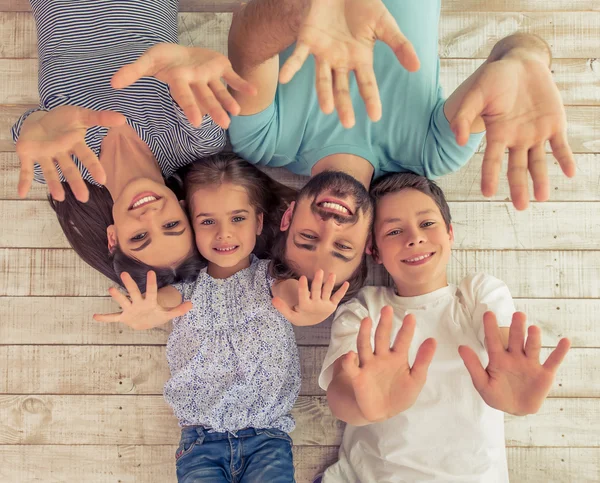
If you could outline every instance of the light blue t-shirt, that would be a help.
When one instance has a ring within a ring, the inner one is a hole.
[[[377,122],[370,122],[353,74],[349,80],[356,121],[354,128],[344,129],[336,113],[325,115],[320,109],[315,87],[315,59],[311,55],[302,68],[288,84],[278,86],[274,102],[265,110],[252,116],[232,116],[229,133],[234,151],[252,163],[277,167],[284,167],[298,174],[309,175],[313,166],[323,157],[338,153],[348,153],[362,157],[373,165],[375,178],[389,172],[411,171],[431,179],[458,170],[471,158],[484,134],[473,134],[465,147],[458,146],[443,111],[444,99],[439,81],[438,26],[441,5],[439,0],[383,0],[387,7],[395,18],[405,36],[413,43],[421,63],[420,71],[410,73],[403,68],[390,48],[381,42],[376,43],[374,51],[374,66],[383,107],[382,119]],[[292,54],[294,45],[280,54],[280,66]]]

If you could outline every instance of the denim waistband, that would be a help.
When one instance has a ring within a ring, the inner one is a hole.
[[[202,426],[184,426],[181,431],[181,438],[184,442],[188,440],[193,441],[200,439],[204,441],[215,441],[227,439],[231,437],[236,438],[243,438],[250,437],[262,434],[266,431],[279,432],[277,429],[263,429],[247,428],[235,431],[223,432],[211,432]]]

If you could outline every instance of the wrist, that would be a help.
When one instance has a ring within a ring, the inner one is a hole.
[[[517,33],[501,39],[493,48],[487,60],[489,62],[507,59],[515,59],[525,61],[534,61],[543,62],[546,66],[550,67],[552,59],[551,51],[549,45],[541,38],[531,34]]]

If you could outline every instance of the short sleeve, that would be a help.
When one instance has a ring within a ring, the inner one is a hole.
[[[23,124],[28,117],[32,114],[36,112],[48,112],[48,110],[43,108],[41,106],[34,108],[27,111],[23,114],[21,116],[12,127],[11,132],[13,140],[16,143],[20,135],[21,130]]]
[[[360,327],[361,320],[369,315],[367,308],[361,299],[359,292],[359,297],[353,299],[339,307],[332,325],[330,343],[322,368],[319,378],[319,384],[323,391],[327,389],[333,377],[333,365],[337,359],[348,352],[357,350],[357,337]]]
[[[512,297],[508,288],[504,282],[492,276],[482,273],[477,273],[464,279],[460,284],[459,289],[471,314],[471,321],[481,343],[483,344],[484,339],[483,316],[487,310],[495,313],[499,327],[510,327],[513,315],[516,311]]]
[[[183,301],[187,301],[191,300],[197,281],[193,282],[181,282],[173,284],[172,287],[174,288],[181,294]]]
[[[466,164],[476,151],[485,133],[471,134],[470,138],[465,146],[459,146],[456,141],[455,136],[450,127],[450,123],[446,117],[444,111],[445,100],[442,96],[440,87],[438,100],[431,115],[428,131],[423,152],[423,172],[419,173],[430,179],[433,179],[459,170]]]

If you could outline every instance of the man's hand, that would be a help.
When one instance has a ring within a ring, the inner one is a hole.
[[[349,282],[344,282],[336,292],[332,293],[335,286],[336,275],[331,273],[323,286],[324,273],[323,270],[318,270],[315,275],[312,282],[310,292],[308,286],[308,281],[305,276],[301,276],[298,282],[298,304],[293,307],[280,297],[274,297],[272,300],[273,305],[285,318],[293,324],[299,326],[306,326],[315,325],[323,321],[333,314],[349,288]]]
[[[556,349],[552,352],[542,366],[539,361],[541,342],[540,328],[533,326],[529,327],[527,341],[525,340],[526,315],[520,312],[514,313],[509,335],[508,349],[504,349],[495,315],[491,312],[485,312],[484,318],[485,342],[489,356],[489,365],[484,369],[476,353],[468,346],[459,346],[459,353],[472,378],[474,386],[488,405],[496,409],[515,415],[523,415],[532,414],[538,411],[550,390],[556,373],[571,346],[567,338],[561,339]]]
[[[416,400],[426,381],[427,371],[435,353],[436,343],[434,339],[427,339],[421,344],[412,367],[409,366],[408,355],[416,324],[414,315],[410,314],[406,316],[391,348],[390,343],[393,318],[393,310],[389,305],[381,309],[381,317],[375,333],[375,351],[372,350],[370,341],[372,322],[368,317],[362,320],[357,340],[358,355],[351,351],[342,358],[342,368],[351,381],[356,401],[364,418],[372,422],[386,420],[411,407]]]
[[[164,308],[158,304],[158,292],[156,275],[154,271],[149,271],[147,275],[147,292],[142,295],[136,283],[126,271],[121,274],[122,281],[129,294],[129,298],[112,286],[108,292],[114,300],[121,306],[122,312],[109,314],[96,314],[92,317],[99,322],[120,322],[136,330],[144,330],[161,326],[173,319],[184,315],[192,309],[192,303],[187,301],[173,308]]]
[[[88,189],[79,171],[72,158],[72,154],[77,157],[98,183],[103,184],[106,180],[106,174],[97,157],[84,141],[87,129],[94,126],[114,127],[124,124],[126,120],[123,115],[112,111],[96,111],[74,106],[61,106],[46,112],[37,112],[30,115],[23,124],[16,146],[16,151],[21,163],[21,169],[18,190],[19,197],[25,197],[30,189],[34,174],[34,163],[38,163],[42,170],[52,198],[59,201],[64,200],[65,194],[58,174],[57,167],[61,170],[77,199],[85,203],[89,197]]]
[[[409,71],[416,71],[419,67],[419,60],[412,45],[401,32],[395,20],[381,0],[320,0],[313,1],[308,14],[301,28],[294,51],[280,71],[280,83],[288,83],[302,66],[309,55],[314,54],[316,66],[316,86],[320,107],[324,113],[329,114],[336,108],[343,126],[350,129],[355,123],[354,113],[349,91],[349,72],[354,71],[361,96],[365,102],[368,115],[374,122],[381,118],[381,103],[373,66],[373,48],[376,40],[381,40],[391,47],[401,64]]]
[[[540,58],[517,49],[500,59],[486,63],[480,68],[470,89],[463,98],[458,110],[451,121],[451,126],[459,144],[463,146],[467,142],[473,122],[481,116],[485,125],[487,143],[483,161],[481,187],[484,196],[493,196],[497,190],[499,174],[506,147],[509,151],[508,179],[513,203],[517,209],[526,209],[529,200],[527,171],[533,180],[535,200],[544,201],[549,198],[549,185],[545,155],[545,142],[549,141],[554,155],[566,176],[571,177],[575,175],[575,162],[566,137],[566,116],[561,97],[546,62]]]
[[[233,115],[238,115],[240,107],[220,79],[225,80],[230,88],[252,95],[256,94],[255,88],[235,73],[228,58],[221,54],[210,50],[197,47],[186,47],[169,43],[162,43],[152,47],[133,63],[124,66],[115,73],[112,79],[112,86],[117,89],[125,88],[145,76],[152,76],[169,85],[172,97],[180,106],[192,125],[199,126],[205,114],[209,114],[216,123],[224,129],[228,128],[230,121],[227,111]]]

